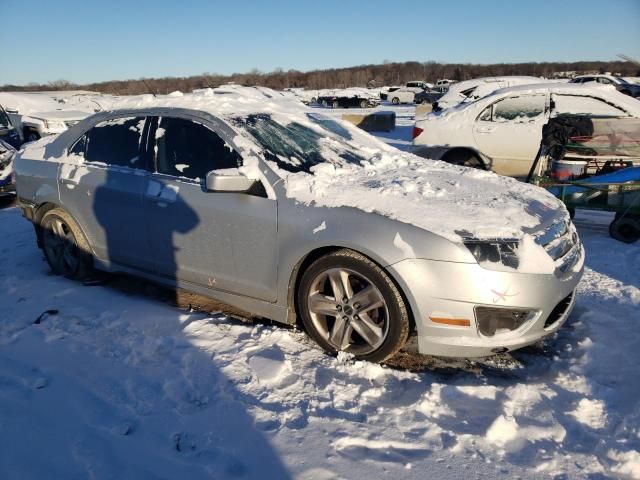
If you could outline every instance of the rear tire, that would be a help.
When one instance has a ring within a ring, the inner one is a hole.
[[[398,105],[400,102],[398,97],[393,97],[392,101],[391,101],[393,105]]]
[[[360,103],[360,108],[366,108],[370,105],[369,104],[367,100],[361,100]]]
[[[59,208],[55,208],[45,213],[40,223],[42,231],[42,247],[47,261],[53,273],[70,279],[81,280],[88,278],[93,271],[92,258],[89,245],[78,225],[68,213]]]
[[[408,337],[410,324],[408,310],[398,288],[386,272],[367,257],[349,249],[342,249],[319,258],[310,265],[303,274],[297,292],[297,309],[307,333],[322,348],[333,355],[342,350],[352,354],[359,359],[380,363],[392,356],[404,346]]]
[[[336,109],[340,107],[340,105],[338,101],[336,100],[334,100],[332,104],[332,108]]]

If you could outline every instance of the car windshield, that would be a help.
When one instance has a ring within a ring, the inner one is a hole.
[[[330,118],[315,114],[307,114],[306,118],[312,122],[317,128],[294,121],[287,123],[277,121],[267,114],[255,114],[233,120],[235,124],[246,129],[265,150],[267,160],[274,161],[281,169],[291,172],[309,172],[313,166],[326,162],[336,165],[342,165],[348,163],[359,163],[365,159],[348,140],[352,139],[351,133],[344,127]]]

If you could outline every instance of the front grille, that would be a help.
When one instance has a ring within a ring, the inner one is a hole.
[[[546,320],[544,326],[545,329],[552,327],[567,311],[571,305],[574,293],[573,292],[566,297],[566,298],[559,302],[556,306],[552,311]]]
[[[560,219],[550,226],[534,235],[536,243],[542,246],[556,263],[556,268],[555,272],[556,276],[562,276],[578,263],[582,255],[582,248],[575,228],[569,219]]]

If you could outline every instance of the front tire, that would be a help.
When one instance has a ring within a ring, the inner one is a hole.
[[[322,257],[312,263],[303,274],[297,293],[298,312],[309,336],[322,348],[332,354],[342,351],[350,353],[359,359],[380,363],[392,356],[405,345],[409,331],[409,314],[399,289],[385,271],[368,258],[352,250],[342,249]]]
[[[615,219],[611,223],[609,227],[609,232],[611,237],[619,241],[630,244],[640,240],[640,216],[627,215],[622,217],[618,214]]]
[[[88,278],[92,272],[92,259],[88,243],[79,227],[72,217],[62,209],[55,208],[45,213],[40,223],[42,239],[42,245],[45,257],[53,273],[70,279],[81,280]]]
[[[401,102],[400,101],[398,97],[394,97],[392,100],[392,104],[397,105]]]
[[[334,100],[332,104],[332,108],[336,109],[340,107],[339,101],[335,100]]]

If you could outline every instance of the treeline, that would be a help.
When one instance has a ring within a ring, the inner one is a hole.
[[[122,95],[148,93],[166,94],[176,90],[187,92],[200,88],[219,86],[230,82],[250,86],[264,86],[276,89],[303,87],[309,89],[360,87],[377,87],[400,84],[413,80],[424,80],[430,82],[445,78],[457,81],[486,76],[521,75],[552,77],[569,75],[573,73],[603,73],[608,72],[629,76],[640,76],[640,67],[629,62],[615,61],[611,62],[593,61],[585,61],[565,63],[556,62],[503,64],[444,64],[430,61],[428,62],[405,62],[401,63],[387,62],[382,64],[357,66],[345,68],[328,69],[305,72],[277,69],[272,72],[264,73],[254,69],[247,73],[227,75],[207,74],[184,77],[147,78],[124,80],[117,80],[86,84],[76,84],[63,80],[52,81],[46,84],[6,85],[0,87],[0,91],[84,90]]]

